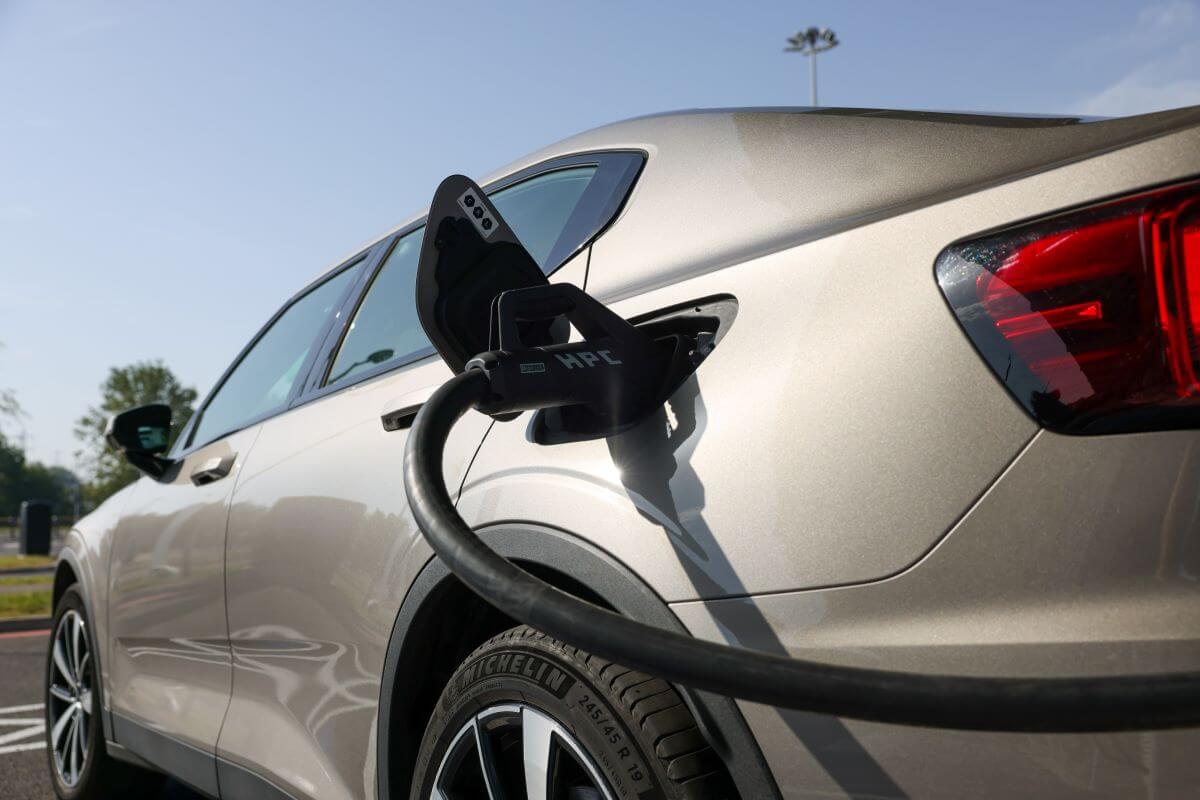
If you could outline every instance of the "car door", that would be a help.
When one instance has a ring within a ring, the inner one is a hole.
[[[264,779],[297,797],[373,798],[374,765],[372,746],[386,647],[405,588],[428,557],[405,500],[400,464],[407,430],[416,409],[451,373],[430,347],[416,315],[414,289],[422,232],[418,224],[388,240],[386,256],[340,330],[334,330],[297,406],[264,426],[232,500],[227,547],[228,610],[234,665],[233,696],[218,748],[222,789],[238,784],[251,797],[255,780]],[[568,262],[550,278],[583,284],[587,241],[603,226],[578,222],[591,206],[614,214],[612,176],[594,159],[578,158],[545,166],[488,193],[543,269],[551,272],[563,257]],[[445,451],[448,485],[458,486],[491,420],[473,413],[458,423]]]
[[[115,737],[120,743],[215,796],[217,779],[212,757],[230,693],[231,667],[224,585],[225,540],[229,501],[265,418],[285,409],[334,314],[349,293],[358,271],[353,264],[295,298],[272,320],[229,370],[181,437],[173,467],[162,480],[141,479],[116,530],[110,567],[109,652],[110,699]]]

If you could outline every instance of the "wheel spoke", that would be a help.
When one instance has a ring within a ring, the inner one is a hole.
[[[479,764],[483,777],[489,800],[496,800],[496,793],[493,785],[494,771],[491,761],[490,747],[486,749],[479,726],[478,717],[476,717],[472,724]]]
[[[77,745],[78,723],[78,716],[73,716],[73,722],[69,732],[67,746],[70,752],[70,781],[73,785],[78,780],[79,770],[79,763]]]
[[[76,718],[76,724],[75,741],[78,767],[76,772],[77,780],[82,770],[84,764],[85,750],[85,733],[84,729],[85,723],[82,714],[78,714]]]
[[[551,750],[553,745],[554,723],[543,715],[527,707],[522,709],[522,752],[527,800],[547,800],[549,791]]]
[[[492,704],[466,720],[444,750],[427,800],[446,800],[464,795],[491,800],[550,800],[564,791],[605,800],[614,800],[613,795],[593,760],[570,731],[545,712],[521,702]],[[518,757],[522,763],[524,791],[515,783],[523,778],[516,773]],[[476,756],[470,754],[470,744],[475,744]],[[478,788],[481,776],[486,794]],[[586,775],[580,775],[576,766],[581,767]],[[476,757],[480,776],[476,773]]]
[[[82,625],[80,619],[77,615],[72,615],[71,620],[72,622],[71,626],[70,653],[71,657],[70,661],[77,684],[80,682],[82,673],[80,669],[81,648],[80,645],[80,633]]]
[[[60,638],[56,637],[53,650],[53,660],[57,668],[72,690],[78,690],[78,685],[76,680],[68,665],[62,642]]]
[[[50,715],[49,744],[53,754],[52,762],[61,781],[68,787],[75,787],[80,781],[88,759],[91,720],[94,709],[94,695],[87,676],[90,665],[90,646],[86,625],[81,613],[69,608],[59,621],[52,642],[50,678],[47,690],[47,705]]]
[[[57,721],[55,722],[51,732],[51,742],[52,746],[56,751],[60,751],[60,740],[64,730],[74,717],[77,711],[77,706],[71,704]]]
[[[88,729],[89,721],[83,713],[78,714],[78,739],[81,764],[86,763],[86,758],[88,750]]]

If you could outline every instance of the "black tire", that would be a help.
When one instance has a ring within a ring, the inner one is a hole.
[[[98,678],[95,655],[98,651],[91,622],[77,586],[73,585],[64,592],[56,606],[47,656],[44,684],[44,698],[46,702],[46,728],[48,764],[52,785],[59,800],[105,800],[153,798],[158,794],[165,779],[161,774],[141,769],[114,759],[107,754],[101,720],[100,682]],[[72,787],[64,782],[55,763],[55,755],[51,740],[51,699],[49,691],[52,678],[54,637],[62,619],[70,610],[78,613],[84,621],[91,657],[83,672],[93,692],[93,711],[90,715],[87,727],[89,746],[77,783]]]
[[[674,688],[662,680],[597,658],[524,625],[497,635],[476,649],[454,672],[443,691],[423,737],[410,796],[414,800],[430,798],[439,765],[455,734],[481,709],[508,703],[521,703],[535,707],[569,731],[598,768],[616,798],[648,800],[718,800],[737,797],[723,764],[701,734],[691,713]]]

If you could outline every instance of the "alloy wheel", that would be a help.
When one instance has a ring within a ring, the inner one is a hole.
[[[93,713],[93,690],[90,646],[85,622],[81,614],[72,609],[67,611],[60,619],[52,640],[52,654],[47,703],[50,746],[57,775],[65,786],[72,788],[78,784],[85,768],[90,747],[89,734],[91,717]]]
[[[473,716],[454,736],[439,765],[430,800],[464,800],[478,798],[499,800],[613,800],[613,796],[592,759],[572,733],[545,713],[526,704],[503,704],[489,707]]]

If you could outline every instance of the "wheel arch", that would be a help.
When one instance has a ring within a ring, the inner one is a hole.
[[[73,529],[69,534],[56,563],[52,588],[51,614],[56,613],[60,601],[64,593],[72,586],[77,586],[91,630],[93,650],[92,656],[98,680],[95,688],[99,703],[102,728],[105,739],[110,741],[114,738],[110,709],[108,705],[107,676],[104,667],[106,659],[104,650],[106,631],[98,618],[96,604],[93,598],[95,575],[87,569],[75,549],[82,541],[79,531]]]
[[[56,609],[63,594],[68,587],[79,582],[78,572],[69,559],[64,556],[56,565],[53,582],[51,607],[52,613]]]
[[[382,676],[377,735],[377,795],[381,800],[395,796],[392,787],[408,787],[426,723],[446,680],[466,655],[492,635],[516,624],[473,594],[453,576],[439,559],[429,561],[409,588],[393,626]],[[621,563],[594,546],[564,531],[533,524],[509,523],[482,528],[479,535],[498,552],[556,586],[636,619],[682,632],[684,628],[666,604],[649,587]],[[743,797],[776,798],[780,795],[759,748],[735,703],[728,698],[677,687],[696,717],[700,729],[727,766]],[[461,628],[447,626],[446,619],[465,621]]]

